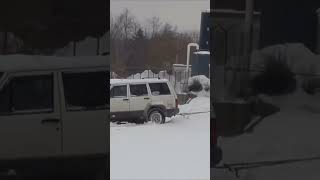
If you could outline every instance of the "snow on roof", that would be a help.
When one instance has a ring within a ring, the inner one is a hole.
[[[104,67],[109,68],[109,63],[108,56],[81,56],[71,57],[49,56],[45,56],[23,55],[5,55],[0,57],[0,72],[24,71],[41,70],[65,69],[98,67]]]
[[[135,83],[155,83],[164,82],[168,82],[168,80],[166,79],[161,79],[151,78],[149,79],[110,79],[110,84],[120,84]]]
[[[188,65],[185,64],[173,64],[174,67],[186,67]],[[191,67],[193,65],[189,65]]]
[[[239,14],[245,14],[245,11],[236,10],[230,9],[214,9],[213,12],[216,13],[224,13]],[[261,13],[262,12],[254,11],[254,15],[260,15]]]
[[[206,9],[201,12],[208,13],[213,12],[213,10],[211,9]]]
[[[196,51],[198,52],[194,52],[194,54],[209,55],[210,55],[210,51]]]

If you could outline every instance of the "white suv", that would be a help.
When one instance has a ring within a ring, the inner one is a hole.
[[[111,120],[114,121],[126,119],[126,120],[137,119],[144,121],[152,121],[159,124],[165,123],[165,117],[169,117],[173,116],[179,112],[178,105],[178,101],[177,96],[172,86],[168,80],[162,79],[140,79],[136,80],[128,79],[111,79],[110,82],[110,112]]]

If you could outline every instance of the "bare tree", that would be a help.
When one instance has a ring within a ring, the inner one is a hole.
[[[194,42],[198,43],[200,39],[200,35],[199,31],[192,31],[188,33],[192,41],[193,42]]]
[[[178,32],[178,27],[168,23],[162,23],[159,17],[154,17],[147,19],[146,24],[141,25],[127,9],[118,16],[111,18],[110,40],[111,70],[124,77],[135,71],[141,71],[145,69],[150,69],[156,73],[160,70],[164,70],[165,69],[170,70],[171,65],[174,63],[185,63],[186,58],[187,44],[191,42],[195,42],[198,33],[194,32],[194,34]]]
[[[155,16],[151,18],[147,20],[147,21],[149,25],[151,30],[150,35],[151,38],[155,37],[156,34],[158,34],[162,25],[162,22],[161,22],[159,17],[155,17]]]
[[[135,24],[135,17],[132,15],[131,14],[128,9],[125,9],[123,13],[121,14],[120,15],[117,20],[118,21],[117,23],[120,27],[120,32],[122,32],[123,37],[126,41],[127,40],[131,37],[130,36],[134,34]]]

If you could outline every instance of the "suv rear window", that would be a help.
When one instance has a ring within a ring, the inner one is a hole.
[[[64,90],[66,102],[67,110],[79,110],[100,109],[107,109],[109,102],[108,96],[109,98],[109,90],[108,86],[109,76],[109,72],[102,71],[100,72],[92,72],[70,73],[63,73],[63,78]]]
[[[155,95],[155,94],[162,95],[168,95],[172,94],[170,92],[170,90],[167,83],[149,83],[149,86],[152,94]]]
[[[148,96],[148,92],[146,84],[139,84],[137,85],[130,85],[130,92],[131,96],[135,97],[138,96]]]

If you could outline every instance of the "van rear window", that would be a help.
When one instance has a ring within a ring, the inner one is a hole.
[[[63,73],[63,80],[65,96],[67,108],[69,110],[80,110],[107,109],[109,102],[109,94],[110,90],[108,87],[109,76],[109,72],[95,72]]]
[[[149,86],[152,94],[155,95],[155,94],[160,95],[168,95],[172,94],[170,92],[170,90],[167,83],[149,83]]]

